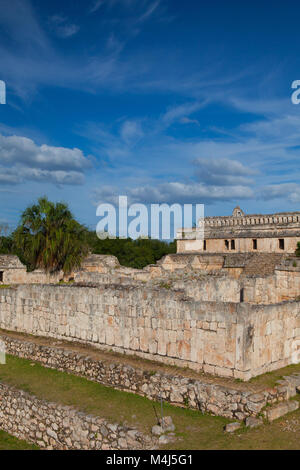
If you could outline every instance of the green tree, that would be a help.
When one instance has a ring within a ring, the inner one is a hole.
[[[298,242],[297,245],[297,247],[295,251],[296,256],[299,256],[300,258],[300,242]]]
[[[53,272],[62,270],[66,273],[70,273],[73,268],[79,267],[82,261],[89,251],[86,237],[87,233],[86,228],[77,222],[74,218],[67,205],[63,203],[54,203],[50,201],[45,197],[38,199],[38,203],[29,207],[22,213],[20,225],[13,234],[13,239],[16,251],[22,253],[22,257],[29,269],[42,268],[49,272]]]
[[[150,264],[154,264],[165,255],[169,253],[176,253],[176,242],[168,243],[160,240],[148,239],[141,239],[133,240],[129,238],[125,239],[116,238],[112,239],[109,238],[102,240],[98,238],[95,232],[88,232],[88,241],[92,252],[96,254],[102,254],[113,255],[117,257],[121,265],[141,269]]]

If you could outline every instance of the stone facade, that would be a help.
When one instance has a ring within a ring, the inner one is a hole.
[[[64,276],[63,272],[59,272],[54,274],[47,273],[42,270],[38,269],[32,272],[27,272],[26,266],[22,264],[18,257],[14,255],[0,255],[0,284],[8,285],[13,284],[30,284],[37,283],[41,284],[46,283],[57,283],[61,278],[62,280]]]
[[[294,362],[300,340],[300,302],[292,301],[269,305],[257,305],[246,303],[196,300],[186,296],[183,291],[138,285],[98,285],[94,287],[25,285],[9,289],[2,289],[0,300],[0,327],[7,330],[23,332],[35,335],[82,342],[96,347],[139,356],[148,359],[223,376],[233,377],[247,380],[256,375],[282,367]]]
[[[193,229],[180,229],[177,233],[177,253],[192,252],[206,252],[217,253],[236,252],[243,253],[256,252],[279,253],[294,253],[297,246],[297,242],[300,241],[300,212],[291,212],[272,214],[257,214],[245,215],[241,209],[238,207],[234,209],[232,216],[214,217],[205,217],[204,222],[204,240],[195,240],[197,228]]]
[[[146,370],[117,362],[112,363],[108,361],[95,359],[87,355],[77,353],[66,348],[43,345],[32,340],[21,338],[16,338],[1,333],[0,338],[5,342],[7,353],[16,356],[39,362],[44,366],[82,376],[102,384],[141,395],[153,400],[159,400],[161,396],[163,400],[178,406],[184,406],[202,411],[229,418],[242,420],[249,416],[255,416],[261,412],[263,408],[279,401],[287,400],[296,394],[296,387],[300,385],[300,375],[288,377],[274,388],[265,388],[257,392],[236,387],[232,384],[219,384],[205,379],[205,377],[197,379],[181,376]]]
[[[108,450],[151,449],[156,446],[152,438],[144,435],[135,429],[111,423],[100,417],[88,415],[68,406],[63,406],[56,403],[51,403],[2,383],[0,383],[0,428],[18,438],[26,440],[48,450]]]

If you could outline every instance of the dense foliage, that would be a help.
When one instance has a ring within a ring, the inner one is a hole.
[[[158,240],[146,239],[141,239],[133,240],[129,238],[125,239],[119,239],[121,238],[100,240],[94,232],[89,232],[88,238],[91,251],[96,254],[109,254],[117,257],[121,265],[141,269],[149,264],[153,264],[167,254],[176,252],[176,242],[169,243]]]
[[[86,241],[86,229],[75,220],[72,215],[66,204],[50,202],[46,197],[38,199],[38,203],[26,209],[23,213],[21,219],[21,223],[13,234],[13,242],[16,251],[22,253],[28,267],[32,269],[38,268],[42,268],[49,272],[54,272],[60,270],[69,273],[74,268],[79,267],[82,261],[89,251]]]
[[[79,266],[82,260],[88,253],[113,255],[117,257],[121,265],[141,269],[149,264],[153,264],[167,254],[176,252],[176,242],[169,243],[158,240],[144,239],[135,240],[118,238],[101,240],[97,236],[95,232],[89,231],[74,219],[66,204],[50,202],[47,198],[40,198],[37,203],[28,208],[23,212],[19,226],[10,236],[0,236],[0,254],[16,254],[29,270],[37,268],[43,268],[50,272],[63,269],[66,273]]]
[[[295,252],[296,256],[300,256],[300,242],[298,242],[297,245],[296,251]]]

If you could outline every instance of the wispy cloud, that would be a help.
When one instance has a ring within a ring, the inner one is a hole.
[[[92,4],[89,10],[88,11],[90,14],[94,13],[99,10],[101,6],[105,3],[105,0],[95,0]]]
[[[139,23],[141,23],[147,20],[154,12],[158,7],[160,3],[160,0],[158,0],[150,4],[146,11],[138,18],[136,22]]]
[[[55,32],[56,35],[62,38],[68,38],[78,33],[80,29],[79,25],[74,24],[69,22],[67,18],[61,15],[55,15],[51,17],[50,16],[49,21],[51,29]]]
[[[134,143],[144,135],[140,122],[137,121],[127,120],[122,125],[120,132],[121,138],[128,144]]]
[[[181,118],[180,119],[180,123],[185,124],[193,124],[199,126],[200,126],[200,124],[199,120],[195,119],[187,118],[189,117],[185,116]]]
[[[169,108],[167,112],[163,114],[161,118],[162,122],[168,125],[172,124],[175,121],[177,121],[187,116],[189,116],[194,113],[208,104],[208,100],[204,100],[202,101],[185,103],[177,106],[173,106]]]

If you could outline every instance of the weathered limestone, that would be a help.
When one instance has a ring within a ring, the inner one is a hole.
[[[94,288],[71,286],[24,285],[14,288],[0,290],[0,327],[9,330],[91,344],[97,347],[135,355],[169,364],[200,370],[213,374],[238,378],[247,380],[256,375],[293,363],[296,359],[296,348],[300,338],[300,302],[297,301],[271,305],[254,305],[242,303],[196,301],[186,296],[180,291],[172,291],[168,289],[145,287],[141,285],[131,286],[98,286]]]
[[[232,422],[234,423],[230,423],[225,426],[225,432],[230,433],[232,433],[241,428],[241,423],[239,422]]]
[[[0,428],[14,436],[36,444],[41,448],[52,450],[70,450],[74,449],[91,450],[116,450],[151,449],[155,448],[155,441],[151,438],[134,429],[121,425],[110,423],[105,419],[80,412],[72,407],[51,403],[2,383],[0,383]]]
[[[292,411],[296,411],[299,407],[299,403],[300,402],[292,400],[294,401],[286,401],[278,404],[266,410],[266,415],[267,419],[271,422],[279,418]]]
[[[246,417],[245,423],[246,427],[249,427],[250,429],[255,428],[263,424],[263,420],[260,418],[248,417],[247,419]]]
[[[13,255],[0,255],[0,285],[3,284],[9,285],[12,284],[24,284],[26,283],[31,284],[35,283],[39,284],[46,283],[56,283],[65,276],[62,271],[54,274],[47,273],[42,270],[38,269],[32,272],[27,272],[26,266],[22,264],[18,257]]]

